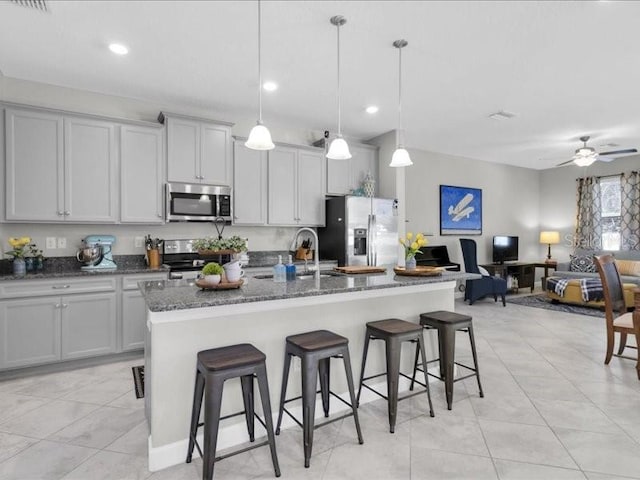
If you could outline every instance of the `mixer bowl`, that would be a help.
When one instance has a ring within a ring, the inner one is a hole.
[[[103,250],[102,246],[98,245],[88,246],[80,249],[77,253],[77,260],[83,263],[87,266],[93,266],[97,264],[102,260],[103,256]]]

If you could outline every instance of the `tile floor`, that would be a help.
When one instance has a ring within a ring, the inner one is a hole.
[[[433,383],[436,418],[426,415],[426,397],[422,395],[401,403],[396,434],[389,434],[384,401],[361,406],[360,415],[365,444],[358,446],[351,418],[316,431],[311,468],[304,470],[300,430],[285,430],[277,439],[282,478],[295,479],[568,479],[590,479],[640,478],[640,385],[632,361],[614,358],[608,367],[604,365],[604,320],[508,304],[506,308],[487,300],[468,307],[458,300],[457,311],[473,314],[485,397],[479,399],[473,378],[456,384],[454,410],[447,411],[441,382]],[[130,366],[141,363],[141,359],[65,372],[0,382],[0,479],[95,480],[120,479],[195,480],[201,478],[201,460],[153,473],[147,470],[147,431],[142,402],[133,395]],[[215,479],[274,479],[267,447],[221,461],[216,467]],[[469,360],[468,342],[459,339],[458,359]]]

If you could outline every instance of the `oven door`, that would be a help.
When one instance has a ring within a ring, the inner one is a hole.
[[[167,183],[166,188],[166,221],[213,221],[221,217],[227,222],[231,222],[232,215],[231,206],[231,191],[230,187],[206,185],[198,185],[175,183]]]

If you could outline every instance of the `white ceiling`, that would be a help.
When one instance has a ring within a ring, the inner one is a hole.
[[[343,133],[349,136],[368,139],[397,127],[397,52],[391,42],[402,37],[410,43],[403,51],[403,115],[408,147],[539,169],[548,168],[569,158],[579,145],[578,136],[590,134],[596,150],[640,148],[640,2],[554,2],[284,1],[263,0],[263,77],[281,85],[278,91],[264,95],[264,120],[310,129],[336,130],[336,30],[328,19],[339,13],[348,19],[342,30]],[[122,96],[234,112],[235,120],[257,117],[257,10],[255,1],[49,1],[47,14],[4,1],[0,1],[0,71],[6,76]],[[105,47],[114,40],[129,45],[130,55],[118,58]],[[499,109],[517,113],[513,120],[497,121],[486,117]],[[368,104],[377,104],[381,110],[373,117],[363,112]],[[620,147],[599,147],[609,142]]]

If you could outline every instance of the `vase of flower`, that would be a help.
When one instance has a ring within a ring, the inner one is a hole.
[[[414,256],[411,257],[406,259],[405,262],[405,269],[408,270],[415,270],[416,268],[416,260]]]
[[[399,239],[400,243],[403,245],[405,254],[405,268],[408,270],[412,270],[416,268],[416,262],[415,255],[418,253],[422,253],[420,247],[427,245],[427,241],[423,234],[419,233],[414,236],[412,232],[407,232],[406,236]]]
[[[26,266],[24,258],[15,257],[13,261],[13,274],[16,276],[24,276],[26,273]]]

